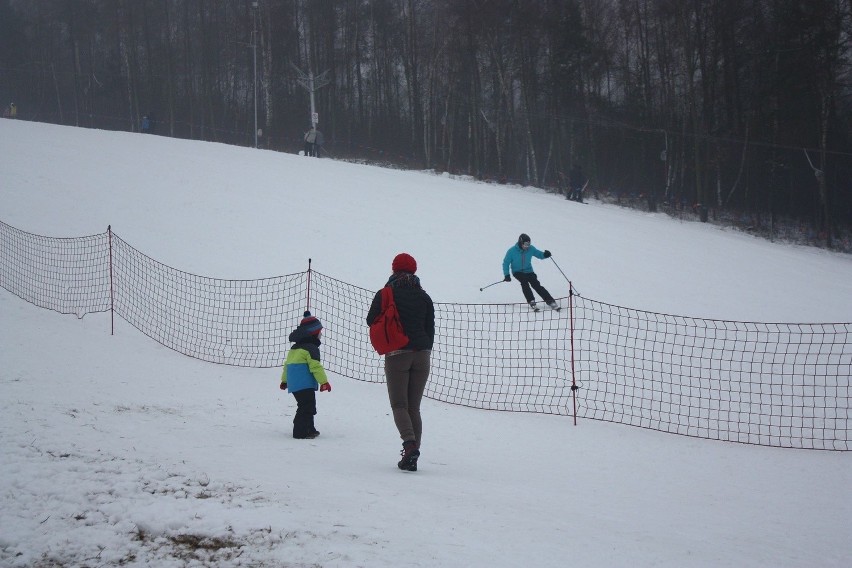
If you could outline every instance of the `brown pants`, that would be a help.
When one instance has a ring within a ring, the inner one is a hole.
[[[419,444],[421,440],[422,430],[422,422],[420,412],[420,405],[430,371],[430,351],[405,351],[385,357],[385,371],[389,398],[395,424],[403,441],[415,441]]]

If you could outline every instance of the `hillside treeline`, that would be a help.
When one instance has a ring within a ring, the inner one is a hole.
[[[565,187],[572,167],[579,164],[590,179],[588,192],[634,200],[650,210],[665,208],[747,215],[773,223],[779,218],[809,227],[828,245],[852,225],[852,57],[852,0],[0,0],[0,95],[16,103],[19,118],[98,128],[138,130],[143,116],[150,116],[155,134],[255,145],[255,122],[261,147],[295,151],[311,122],[310,83],[327,154],[556,188]]]

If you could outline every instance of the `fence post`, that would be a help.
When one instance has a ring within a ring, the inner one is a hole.
[[[309,257],[308,261],[307,280],[307,290],[306,311],[309,312],[310,310],[310,305],[311,283],[311,260]]]
[[[107,233],[108,231],[109,265],[110,295],[111,328],[111,335],[114,335],[114,298],[113,275],[113,266],[112,243],[112,238],[111,225],[108,225]]]

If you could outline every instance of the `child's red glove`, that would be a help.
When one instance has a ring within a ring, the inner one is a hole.
[[[331,391],[331,387],[330,383],[326,382],[328,383],[323,384],[320,386],[320,390],[321,392],[325,392],[325,391],[329,392]]]
[[[279,388],[282,390],[287,390],[287,383],[285,382],[281,382]]]

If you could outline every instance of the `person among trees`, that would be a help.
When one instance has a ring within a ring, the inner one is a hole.
[[[531,239],[527,234],[522,233],[515,244],[509,248],[504,257],[503,264],[504,282],[511,282],[510,269],[516,280],[520,282],[523,295],[532,309],[539,311],[532,290],[536,291],[548,306],[555,310],[560,310],[559,306],[551,295],[540,283],[532,267],[532,258],[546,259],[552,256],[549,250],[542,251],[531,245]]]
[[[9,118],[14,119],[16,119],[17,115],[17,108],[14,102],[11,102],[9,108]]]
[[[569,176],[570,191],[568,197],[568,199],[580,202],[583,200],[582,194],[586,183],[586,179],[583,173],[581,165],[576,164],[571,170]]]
[[[392,273],[385,287],[391,287],[404,332],[409,339],[408,344],[385,355],[384,366],[389,400],[395,424],[402,441],[401,459],[397,465],[403,471],[416,471],[421,448],[422,432],[421,402],[429,376],[431,351],[434,342],[435,328],[434,304],[430,296],[423,290],[419,278],[415,275],[417,264],[414,258],[406,253],[400,253],[392,261]],[[368,325],[372,324],[382,311],[381,290],[375,296],[369,309],[366,320]]]
[[[310,129],[306,133],[304,137],[305,146],[304,147],[304,156],[316,156],[316,148],[318,132],[315,125],[312,125]]]
[[[293,421],[293,439],[314,439],[321,433],[314,427],[314,415],[316,415],[316,391],[318,387],[321,392],[331,392],[331,386],[320,360],[319,346],[321,345],[320,336],[323,327],[319,319],[311,315],[310,311],[306,311],[299,325],[289,336],[289,341],[294,343],[289,352],[282,371],[280,389],[289,391],[297,401],[297,408]]]
[[[146,134],[150,133],[150,128],[151,126],[149,117],[146,115],[142,117],[141,126],[141,132]]]

